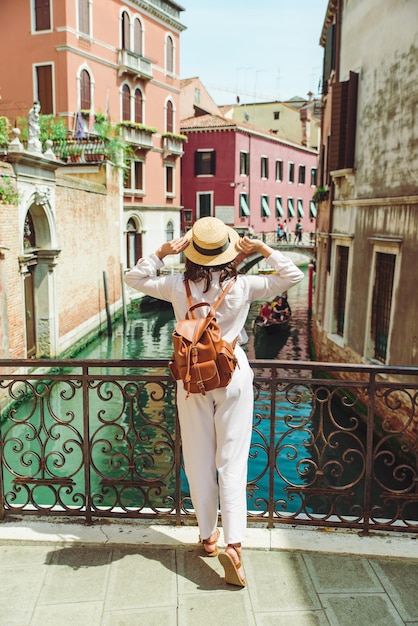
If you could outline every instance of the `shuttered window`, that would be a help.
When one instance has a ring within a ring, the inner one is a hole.
[[[215,175],[216,171],[216,152],[213,150],[206,151],[195,151],[195,176],[204,175]]]
[[[128,13],[125,10],[122,15],[122,49],[126,50],[130,50],[130,21]]]
[[[80,99],[81,109],[89,111],[91,108],[91,79],[89,74],[86,70],[82,70],[80,76]]]
[[[79,31],[84,34],[90,35],[90,27],[89,4],[89,0],[78,0],[79,27]]]
[[[174,116],[173,109],[173,104],[170,100],[167,102],[166,113],[166,132],[174,132],[174,125],[173,120]]]
[[[336,330],[338,335],[342,336],[344,335],[345,313],[347,289],[348,261],[348,246],[337,246],[337,265],[336,274],[335,297]]]
[[[45,115],[54,114],[53,99],[52,69],[52,65],[36,66],[36,85],[37,95],[36,100],[39,101],[41,108],[41,113]]]
[[[35,31],[42,31],[51,29],[51,19],[50,0],[34,0]]]
[[[125,84],[122,89],[122,117],[123,121],[128,121],[131,119],[130,112],[130,90],[129,86]]]
[[[143,32],[142,25],[140,20],[136,18],[134,22],[134,52],[138,54],[139,55],[143,55]]]
[[[170,73],[174,73],[174,46],[172,38],[168,35],[166,42],[166,71]]]
[[[172,166],[166,165],[166,193],[169,194],[173,194],[174,192],[174,169]]]
[[[396,255],[383,253],[376,253],[376,270],[372,304],[371,334],[374,341],[374,357],[384,363],[386,362],[390,323],[393,286],[395,267]]]
[[[143,121],[143,98],[141,90],[137,88],[135,91],[135,120],[133,120],[137,123],[142,123]]]
[[[354,168],[356,122],[357,111],[358,74],[350,72],[350,76],[349,81],[342,82],[334,84],[332,88],[331,133],[330,138],[328,171],[330,172],[341,169]]]

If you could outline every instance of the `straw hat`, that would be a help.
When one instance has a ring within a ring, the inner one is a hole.
[[[213,217],[203,217],[196,221],[191,230],[188,231],[185,236],[191,241],[188,247],[184,250],[184,254],[189,260],[198,265],[207,266],[214,266],[226,264],[235,259],[239,252],[236,246],[239,239],[239,235],[235,230],[224,224],[220,219]]]

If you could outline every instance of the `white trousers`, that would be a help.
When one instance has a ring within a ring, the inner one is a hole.
[[[191,498],[196,513],[201,539],[209,538],[216,528],[218,515],[218,503],[220,507],[225,543],[241,543],[245,536],[247,517],[247,503],[246,492],[248,461],[252,430],[253,406],[253,374],[244,351],[237,345],[235,351],[240,367],[235,370],[230,384],[225,388],[213,390],[205,395],[191,393],[187,399],[181,380],[177,384],[177,402],[186,475],[189,483]]]

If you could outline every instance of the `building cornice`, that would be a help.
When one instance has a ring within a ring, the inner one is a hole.
[[[395,205],[403,205],[418,204],[418,194],[413,196],[401,196],[385,197],[361,198],[345,200],[334,200],[332,204],[336,207],[369,206],[385,206],[389,207]]]

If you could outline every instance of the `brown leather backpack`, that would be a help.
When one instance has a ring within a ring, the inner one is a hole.
[[[219,306],[234,283],[236,279],[233,279],[226,287],[214,305],[204,302],[193,305],[189,283],[185,281],[186,290],[189,307],[184,320],[179,320],[172,335],[174,351],[172,359],[169,363],[169,367],[173,376],[177,380],[182,379],[188,397],[190,393],[200,393],[205,395],[207,391],[227,386],[230,382],[237,363],[234,353],[236,339],[232,345],[223,339],[221,330],[216,320],[216,311]],[[210,310],[205,317],[197,317],[195,311],[201,307],[206,307]]]

